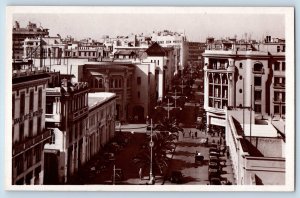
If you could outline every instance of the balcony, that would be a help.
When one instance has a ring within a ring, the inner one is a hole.
[[[61,122],[61,118],[62,118],[60,114],[45,114],[45,122],[55,122],[56,123]]]
[[[51,137],[51,130],[45,129],[42,133],[30,138],[29,140],[29,138],[26,140],[14,146],[13,145],[13,150],[12,152],[13,156],[14,156],[22,152],[24,152],[32,147],[33,147],[38,144],[42,141],[43,141]]]
[[[281,103],[279,104],[285,103],[285,99],[279,97],[277,98],[273,98],[273,103],[278,103],[276,104]]]
[[[285,83],[274,83],[273,86],[274,89],[285,89]]]
[[[264,68],[258,69],[252,68],[252,72],[255,74],[265,74],[265,72]]]

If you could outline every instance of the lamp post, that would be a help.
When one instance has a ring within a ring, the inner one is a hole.
[[[150,120],[150,140],[149,144],[150,148],[150,165],[149,180],[149,184],[154,184],[155,180],[153,174],[153,149],[154,143],[152,138],[153,134],[153,128],[152,117]],[[147,117],[148,119],[148,116]]]

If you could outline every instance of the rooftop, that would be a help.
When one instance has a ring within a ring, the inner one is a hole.
[[[96,106],[100,105],[113,98],[117,96],[116,95],[115,93],[105,92],[99,92],[95,93],[88,93],[88,103],[89,109],[91,109]]]

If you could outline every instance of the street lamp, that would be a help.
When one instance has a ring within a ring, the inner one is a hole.
[[[154,143],[152,138],[153,134],[153,128],[152,117],[150,120],[150,140],[149,144],[150,148],[150,167],[149,180],[149,184],[154,184],[155,180],[154,176],[153,175],[153,149]],[[148,119],[149,119],[147,115],[147,121],[148,123]]]

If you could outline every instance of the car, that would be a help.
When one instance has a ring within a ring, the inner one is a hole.
[[[215,148],[211,148],[210,147],[209,152],[219,152],[219,149]]]
[[[220,171],[222,170],[222,167],[220,165],[216,164],[209,164],[208,169],[208,170],[212,169],[216,169]]]
[[[172,171],[169,179],[171,183],[174,183],[179,184],[183,182],[183,174],[179,171]]]
[[[220,172],[218,169],[210,169],[208,173],[208,177],[210,181],[211,178],[220,178],[221,173]]]
[[[221,182],[220,178],[214,178],[214,177],[210,179],[210,185],[222,185]]]
[[[219,154],[221,153],[212,151],[210,152],[209,153],[210,156],[214,156],[219,157],[221,155]]]
[[[200,164],[204,161],[204,157],[201,153],[197,152],[196,151],[195,158],[195,162],[196,164]]]

